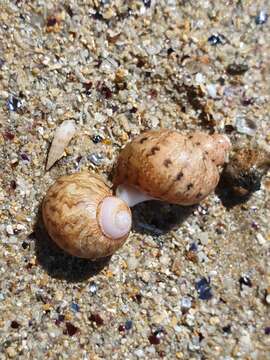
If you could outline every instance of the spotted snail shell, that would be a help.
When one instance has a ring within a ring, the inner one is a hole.
[[[126,145],[120,153],[115,173],[114,182],[114,187],[125,184],[136,188],[140,190],[153,198],[177,204],[186,205],[190,205],[198,203],[214,190],[219,180],[219,166],[224,163],[231,145],[229,140],[226,136],[217,134],[209,135],[205,133],[199,132],[188,134],[182,134],[176,131],[163,129],[158,131],[148,131],[142,134]]]

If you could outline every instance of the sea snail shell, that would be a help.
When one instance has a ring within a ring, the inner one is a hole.
[[[99,176],[87,172],[83,172],[61,177],[50,187],[43,201],[42,208],[42,214],[44,223],[50,237],[63,249],[72,255],[93,260],[111,255],[120,248],[128,237],[131,226],[131,213],[129,208],[123,200],[113,196],[109,188]]]
[[[215,134],[211,136],[205,133],[199,132],[188,134],[181,134],[176,131],[163,129],[158,131],[148,131],[137,137],[125,146],[125,147],[120,153],[116,169],[114,180],[114,186],[116,190],[116,194],[123,199],[131,206],[139,202],[153,198],[172,203],[183,205],[190,205],[198,203],[214,190],[219,180],[219,170],[218,166],[223,165],[228,155],[228,152],[231,146],[229,139],[224,135]],[[143,193],[139,194],[138,190]]]

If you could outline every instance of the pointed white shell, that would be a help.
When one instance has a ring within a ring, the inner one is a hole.
[[[65,149],[76,132],[76,128],[75,121],[73,120],[67,120],[61,123],[61,124],[55,131],[54,137],[49,151],[46,167],[46,170],[49,170],[56,161],[60,159],[63,155]]]

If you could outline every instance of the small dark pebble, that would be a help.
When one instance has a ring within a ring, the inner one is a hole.
[[[265,335],[270,335],[270,326],[268,327],[267,327],[264,329]]]
[[[74,326],[72,323],[68,322],[66,322],[66,331],[65,329],[64,334],[69,334],[67,335],[71,336],[75,335],[78,331],[79,330],[78,327]]]
[[[164,335],[165,333],[163,329],[164,328],[159,328],[153,332],[148,338],[149,342],[153,345],[156,345],[160,344],[161,339]]]
[[[10,96],[7,101],[7,107],[9,111],[15,111],[15,112],[22,107],[22,103],[21,100],[13,96]]]
[[[80,154],[76,159],[77,164],[79,164],[82,159],[82,157]]]
[[[127,320],[125,323],[125,329],[128,330],[132,329],[133,326],[133,322],[131,320]]]
[[[202,279],[197,282],[196,281],[195,287],[198,292],[199,298],[199,299],[204,300],[209,300],[213,297],[212,290],[210,286],[210,279],[203,277]]]
[[[138,303],[141,304],[142,302],[142,295],[141,294],[137,294],[134,296],[134,300]]]
[[[211,35],[208,39],[209,44],[213,46],[221,44],[223,44],[227,41],[225,41],[225,37],[223,35],[219,34],[215,34]]]
[[[168,48],[167,51],[167,55],[169,56],[173,53],[175,52],[173,48]]]
[[[3,134],[4,139],[6,140],[10,140],[10,141],[14,139],[15,135],[9,131],[5,131]]]
[[[66,11],[71,18],[74,16],[74,13],[71,7],[69,6],[71,5],[66,5],[65,8]]]
[[[50,301],[47,295],[42,292],[38,292],[37,291],[36,296],[37,301],[41,301],[44,304],[46,304],[50,302]],[[29,265],[33,265],[31,264],[29,263]]]
[[[89,292],[93,295],[95,295],[97,293],[98,287],[96,283],[92,282],[89,284]]]
[[[252,221],[251,226],[253,229],[257,230],[261,229],[260,228],[259,224],[254,221]]]
[[[152,74],[151,71],[146,71],[145,73],[145,77],[146,79],[151,77]]]
[[[22,244],[23,249],[27,249],[29,245],[28,243],[24,241]]]
[[[215,230],[218,235],[222,235],[224,232],[224,230],[223,229],[218,227],[218,228],[215,229]]]
[[[191,245],[190,243],[189,250],[190,251],[197,251],[198,249],[197,244],[196,243],[192,243]]]
[[[151,0],[143,0],[144,5],[146,8],[150,8],[151,6]]]
[[[5,63],[5,59],[4,61],[1,57],[0,60],[0,70],[2,68]]]
[[[155,335],[156,334],[151,334],[148,338],[149,342],[153,345],[157,345],[160,344],[160,338]]]
[[[61,314],[59,314],[58,319],[61,323],[62,322],[65,320],[65,315]]]
[[[198,334],[199,340],[200,343],[204,338],[204,335],[203,337],[202,333],[199,332]]]
[[[71,304],[71,308],[74,312],[78,312],[80,309],[78,304],[74,303]]]
[[[229,334],[231,333],[231,325],[227,325],[223,327],[222,328],[223,332]]]
[[[137,67],[142,68],[146,63],[146,62],[144,58],[139,57],[137,60]]]
[[[109,99],[111,98],[113,94],[110,88],[108,87],[104,84],[100,87],[100,89],[99,90],[102,95],[105,99]]]
[[[100,326],[104,324],[104,321],[99,314],[91,314],[91,317],[90,315],[89,320],[93,322],[98,326]]]
[[[47,18],[47,22],[46,26],[48,27],[52,27],[56,25],[57,21],[56,17],[52,16],[50,16]]]
[[[95,135],[93,136],[92,136],[91,140],[96,144],[102,141],[104,139],[99,135]]]
[[[262,25],[266,23],[268,18],[268,14],[264,11],[262,9],[256,17],[255,16],[255,21],[256,25]]]
[[[241,102],[242,105],[245,106],[253,105],[255,103],[255,99],[253,98],[246,98],[246,97],[242,99]]]
[[[165,357],[166,354],[165,351],[161,351],[163,350],[159,351],[158,350],[158,355],[161,357]]]
[[[155,99],[157,97],[158,93],[156,89],[152,89],[149,91],[149,95],[151,99]]]
[[[139,110],[135,107],[133,107],[129,110],[130,114],[131,112],[132,114],[137,112]]]
[[[65,316],[61,314],[60,313],[58,317],[55,321],[55,324],[58,326],[65,320]]]
[[[114,114],[116,112],[120,109],[119,108],[117,105],[111,105],[111,108]]]
[[[244,64],[238,64],[234,63],[229,65],[228,66],[226,70],[229,75],[234,75],[232,76],[238,75],[242,75],[246,72],[247,72],[249,68],[248,65]]]
[[[99,11],[97,11],[91,16],[96,20],[100,20],[100,21],[104,20],[104,19],[102,15]]]
[[[90,81],[89,82],[83,83],[84,92],[86,95],[90,95],[91,93],[91,91],[93,83]]]
[[[126,329],[124,324],[120,324],[118,328],[118,331],[121,332],[125,332]]]
[[[226,134],[231,134],[234,130],[235,132],[235,130],[234,126],[227,124],[229,125],[225,125],[224,129]]]
[[[217,78],[219,79],[217,80],[220,85],[223,86],[225,85],[225,79],[223,77],[219,77],[221,78]]]
[[[20,325],[17,321],[13,320],[15,321],[12,321],[10,325],[12,329],[17,329],[21,326]]]
[[[11,180],[10,185],[10,186],[14,191],[16,189],[17,185],[15,180]]]
[[[21,159],[27,161],[29,161],[29,158],[27,154],[23,153],[21,155]]]
[[[239,282],[241,291],[243,289],[243,285],[250,287],[252,287],[252,283],[249,277],[247,276],[242,276],[241,278],[240,276]]]

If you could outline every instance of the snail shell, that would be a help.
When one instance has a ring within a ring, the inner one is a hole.
[[[62,249],[75,256],[92,259],[92,260],[108,256],[112,254],[123,245],[129,234],[131,226],[131,213],[129,207],[120,199],[113,196],[109,188],[99,176],[87,172],[83,172],[61,177],[50,187],[43,201],[42,208],[42,214],[44,223],[49,235]]]
[[[139,189],[152,198],[182,205],[191,205],[199,202],[214,190],[219,180],[219,170],[218,166],[223,164],[226,158],[231,145],[229,140],[226,136],[216,134],[212,136],[204,133],[198,132],[188,135],[179,133],[175,131],[163,129],[158,131],[148,131],[139,136],[132,141],[121,151],[117,165],[114,180],[114,187],[119,189],[122,185]]]

